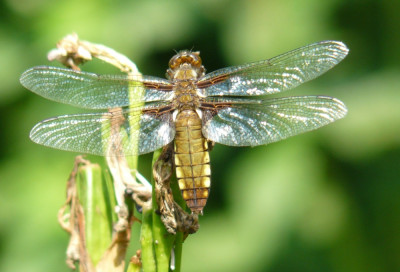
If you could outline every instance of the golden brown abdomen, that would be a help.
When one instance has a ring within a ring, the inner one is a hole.
[[[197,213],[201,213],[206,203],[209,194],[210,182],[210,177],[211,173],[209,161],[208,145],[206,140],[202,134],[202,122],[197,113],[192,110],[184,110],[179,112],[176,118],[175,155],[176,174],[180,190],[182,191],[182,195],[191,211]]]

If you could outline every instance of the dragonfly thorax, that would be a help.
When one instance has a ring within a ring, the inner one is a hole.
[[[188,80],[184,81],[177,81],[174,87],[174,93],[175,95],[174,100],[175,108],[179,109],[179,111],[191,109],[192,110],[196,110],[199,106],[199,98],[195,84],[193,80]]]

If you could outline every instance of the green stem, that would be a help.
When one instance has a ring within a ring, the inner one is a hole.
[[[140,243],[141,241],[141,247],[142,263],[143,271],[153,272],[157,272],[156,265],[156,261],[154,253],[153,243],[152,224],[152,219],[153,209],[147,209],[143,207],[142,219],[141,234]]]
[[[175,268],[174,272],[180,272],[181,268],[182,253],[183,241],[183,233],[181,232],[177,232],[175,242],[174,252],[175,254]]]
[[[182,254],[184,238],[184,236],[182,232],[177,232],[176,236],[174,249],[175,257],[175,268],[174,272],[180,272],[181,268]],[[174,199],[178,204],[180,206],[185,209],[186,207],[186,203],[182,196],[181,192],[177,183],[178,182],[171,182],[171,188],[173,193]]]

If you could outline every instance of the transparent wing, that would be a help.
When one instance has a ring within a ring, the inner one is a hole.
[[[347,112],[345,105],[337,99],[329,97],[319,96],[306,96],[302,97],[292,97],[263,100],[252,100],[240,102],[234,101],[231,105],[218,111],[217,115],[205,122],[203,126],[203,133],[205,137],[212,141],[223,144],[233,146],[254,146],[266,144],[274,142],[308,131],[313,130],[328,124],[345,116]]]
[[[170,114],[165,114],[160,117],[150,114],[140,114],[140,110],[125,110],[118,113],[102,113],[69,115],[61,116],[45,120],[39,123],[31,130],[30,137],[34,142],[50,147],[63,150],[100,155],[108,155],[109,148],[115,150],[118,155],[138,155],[148,153],[162,147],[170,142],[174,139],[175,131],[174,125]]]
[[[232,67],[224,68],[205,75],[198,84],[199,88],[204,88],[205,96],[242,96],[265,95],[281,92],[290,89],[315,78],[327,71],[344,59],[349,50],[343,42],[333,41],[324,41],[299,48],[268,60]]]
[[[23,86],[35,93],[48,99],[78,107],[94,109],[103,109],[127,106],[137,102],[145,102],[169,100],[172,98],[173,94],[171,85],[167,80],[149,76],[137,77],[125,75],[98,75],[93,73],[83,72],[53,67],[38,66],[27,70],[20,76],[20,81]]]

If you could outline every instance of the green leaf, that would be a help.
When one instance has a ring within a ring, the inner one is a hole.
[[[77,186],[78,196],[84,212],[85,218],[85,240],[87,251],[94,265],[96,265],[110,244],[112,235],[112,223],[113,195],[109,185],[102,175],[101,167],[97,164],[88,164],[79,167],[77,178]]]

